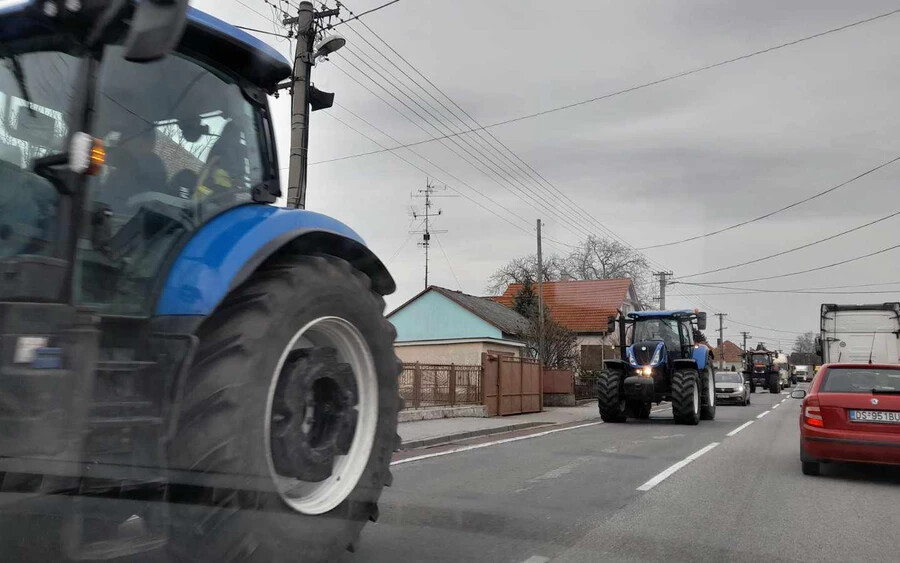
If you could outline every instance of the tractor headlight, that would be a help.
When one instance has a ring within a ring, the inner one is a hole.
[[[652,374],[652,368],[648,366],[646,366],[642,368],[642,375],[646,377],[650,377]]]

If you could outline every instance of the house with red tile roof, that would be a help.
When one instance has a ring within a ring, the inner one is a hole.
[[[722,369],[725,371],[731,371],[733,366],[735,371],[742,371],[743,359],[743,352],[740,346],[728,340],[726,340],[721,346],[717,346],[713,351],[714,355],[714,365],[716,370],[720,370],[720,359],[722,359]]]
[[[553,319],[576,333],[584,369],[600,369],[600,361],[609,354],[602,347],[611,343],[606,334],[608,317],[616,315],[619,309],[625,313],[642,310],[632,280],[625,278],[598,280],[566,280],[543,283],[543,299]],[[498,302],[511,308],[516,295],[522,290],[522,284],[510,284],[502,295],[494,298]]]

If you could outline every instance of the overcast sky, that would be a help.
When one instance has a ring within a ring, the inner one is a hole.
[[[800,44],[620,96],[490,129],[491,133],[597,221],[637,247],[684,238],[750,218],[840,183],[900,154],[900,112],[896,112],[900,81],[900,18],[899,14]],[[897,2],[824,0],[794,1],[628,1],[572,0],[566,3],[513,0],[403,0],[364,17],[368,25],[483,125],[587,99],[758,50],[896,9]],[[548,203],[520,193],[461,159],[438,141],[414,149],[444,169],[443,173],[406,149],[396,152],[431,173],[431,178],[491,208],[524,229],[519,230],[462,197],[438,200],[443,212],[434,227],[446,231],[433,246],[430,283],[482,295],[490,274],[510,258],[534,251],[533,223],[541,216],[548,238],[575,245],[586,230],[598,232],[585,218],[563,210],[571,204],[546,186],[540,193]],[[389,152],[310,166],[308,208],[334,216],[358,231],[385,262],[396,279],[399,291],[387,300],[391,309],[423,288],[424,253],[411,237],[410,194],[425,186],[426,175]],[[810,242],[900,210],[900,162],[826,196],[754,224],[687,244],[645,251],[650,259],[681,276],[745,261]],[[341,26],[349,47],[314,69],[314,82],[322,89],[336,92],[337,107],[313,114],[310,147],[311,163],[380,148],[337,120],[342,120],[388,147],[396,143],[349,113],[353,112],[403,143],[431,138],[435,131],[355,70],[350,63],[375,76],[353,53],[371,55],[402,80],[406,79],[360,37],[360,33],[400,65],[404,63],[358,23]],[[880,302],[900,299],[900,293],[871,295],[722,295],[725,290],[672,286],[667,305],[728,313],[726,338],[746,329],[772,343],[791,334],[747,327],[751,324],[786,331],[817,330],[820,302]],[[816,267],[897,244],[899,217],[826,243],[763,263],[685,281],[739,280]],[[900,281],[899,250],[820,272],[738,285],[772,290]],[[272,18],[261,16],[235,0],[194,0],[191,4],[231,22],[273,31]],[[289,129],[288,99],[274,101],[282,167],[287,165]],[[423,131],[346,75],[351,74],[399,108]],[[380,5],[383,0],[348,0],[355,13]],[[272,12],[263,0],[240,0],[265,15]],[[287,55],[288,41],[258,35]],[[545,253],[562,252],[566,247],[545,242]],[[444,143],[474,161],[449,140]],[[674,292],[706,295],[679,298]],[[477,144],[472,154],[488,152]],[[864,289],[899,289],[900,285]]]

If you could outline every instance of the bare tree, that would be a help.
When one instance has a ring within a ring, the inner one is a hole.
[[[651,303],[653,294],[650,268],[647,260],[642,254],[615,240],[591,235],[568,255],[564,263],[569,274],[582,280],[625,278],[631,279],[643,308],[648,308]]]
[[[502,294],[510,284],[519,283],[524,283],[528,280],[534,282],[537,278],[537,259],[536,254],[526,256],[513,259],[490,276],[486,291],[492,295]],[[543,280],[548,281],[558,280],[564,271],[563,260],[557,256],[551,255],[543,257]]]

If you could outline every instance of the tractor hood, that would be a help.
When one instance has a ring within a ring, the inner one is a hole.
[[[629,362],[633,367],[648,366],[654,367],[666,361],[666,350],[663,342],[654,340],[636,342],[628,348],[628,356]]]

